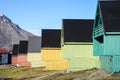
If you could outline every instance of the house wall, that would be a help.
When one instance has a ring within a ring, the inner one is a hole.
[[[120,57],[120,35],[107,35],[105,36],[104,45],[104,55],[114,55],[112,56],[116,55],[119,55]]]
[[[40,52],[28,52],[27,57],[28,55],[28,61],[31,62],[31,67],[43,67],[44,66],[44,62],[41,60],[41,56]]]
[[[71,59],[67,59],[68,61],[69,66],[68,64],[68,70],[70,71],[74,71],[83,70],[90,69],[95,67],[99,68],[99,63],[100,65],[99,60],[98,58],[98,60],[89,58],[71,58],[73,59],[69,58]]]
[[[66,70],[68,65],[67,62],[67,60],[63,60],[65,59],[61,60],[51,60],[45,61],[45,70]]]
[[[18,64],[17,55],[12,55],[12,64],[14,65]]]
[[[105,44],[101,43],[95,39],[93,39],[93,44],[94,42],[93,49],[93,55],[96,56],[100,56],[104,55],[104,45]]]
[[[65,44],[67,45],[62,46],[62,56],[66,59],[68,60],[68,70],[73,71],[82,70],[89,69],[95,67],[97,67],[98,69],[100,62],[99,61],[99,57],[95,56],[93,56],[93,45],[91,44],[78,44],[74,45],[76,44],[69,45]]]
[[[120,56],[100,56],[100,58],[101,68],[107,70],[109,72],[119,72],[120,70]]]
[[[77,45],[72,44],[74,45],[69,45],[65,44],[67,45],[62,46],[62,56],[65,58],[88,58],[95,59],[98,57],[94,57],[93,54],[93,45],[91,44],[84,44],[86,45],[82,44],[77,44],[79,45],[75,44]]]
[[[27,54],[22,54],[20,53],[15,57],[12,59],[16,60],[17,64],[16,62],[15,65],[18,64],[21,66],[31,66],[31,63],[27,61]]]
[[[41,51],[42,55],[41,53],[42,60],[61,60],[62,59],[61,52],[61,48],[42,48]]]
[[[67,69],[68,62],[61,56],[61,48],[42,48],[41,51],[41,58],[44,63],[45,61],[45,69],[48,70],[63,70]]]

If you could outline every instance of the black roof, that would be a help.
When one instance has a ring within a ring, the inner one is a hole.
[[[19,44],[14,44],[13,47],[12,55],[18,55],[19,49]]]
[[[113,1],[113,0],[112,1],[108,0],[110,1],[99,1],[99,7],[102,17],[103,25],[106,33],[107,32],[120,32],[120,1],[118,0]]]
[[[40,52],[41,46],[41,37],[33,36],[34,37],[29,37],[28,46],[28,52]]]
[[[19,44],[19,53],[23,54],[27,54],[28,46],[28,41],[20,41]]]
[[[63,28],[64,42],[92,42],[92,36],[93,22],[95,22],[91,19],[63,19]]]
[[[61,41],[61,30],[59,29],[42,29],[42,46],[40,47],[61,47],[61,43],[60,45]]]

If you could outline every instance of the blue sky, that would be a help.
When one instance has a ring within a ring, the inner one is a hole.
[[[0,0],[0,13],[2,13],[12,20],[14,23],[18,24],[21,28],[39,36],[41,36],[41,29],[61,29],[62,23],[62,19],[93,19],[95,18],[95,14],[96,10],[97,0]]]

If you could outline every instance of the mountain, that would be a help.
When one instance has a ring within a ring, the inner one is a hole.
[[[3,49],[11,50],[13,45],[14,44],[18,44],[19,42],[19,40],[28,40],[28,37],[31,36],[36,36],[31,33],[20,28],[17,24],[13,23],[10,19],[3,14],[0,13],[0,48]]]

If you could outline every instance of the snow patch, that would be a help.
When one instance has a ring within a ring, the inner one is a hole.
[[[1,14],[0,12],[0,16],[3,16],[2,12]]]

